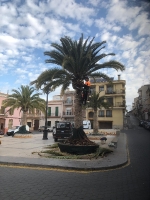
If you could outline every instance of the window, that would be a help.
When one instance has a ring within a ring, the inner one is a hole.
[[[99,87],[99,92],[104,91],[104,85],[100,86]]]
[[[93,118],[94,113],[93,112],[89,112],[89,118]]]
[[[48,116],[51,116],[51,107],[48,107]]]
[[[113,106],[113,98],[107,98],[107,103],[110,105],[108,106]]]
[[[110,85],[108,85],[107,88],[107,93],[108,93],[112,94],[113,92],[113,87]]]
[[[48,126],[52,127],[51,126],[51,121],[49,121],[47,122]]]
[[[55,116],[58,116],[58,107],[55,107]]]
[[[66,101],[67,103],[71,103],[71,97],[67,97]]]
[[[2,105],[1,107],[0,112],[2,114],[4,114],[5,109]]]
[[[104,110],[100,110],[99,113],[99,117],[104,117]]]
[[[106,117],[112,117],[112,110],[106,110]]]
[[[66,108],[66,115],[71,115],[71,108]]]
[[[13,110],[11,108],[9,111],[10,116],[11,115],[13,115]]]
[[[27,124],[30,128],[31,126],[31,122],[27,122]]]

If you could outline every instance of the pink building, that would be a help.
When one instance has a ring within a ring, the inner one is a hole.
[[[6,134],[8,129],[14,126],[22,124],[21,123],[21,114],[19,109],[15,109],[13,113],[12,114],[9,110],[7,113],[8,108],[6,109],[4,109],[2,105],[2,101],[7,98],[7,94],[1,93],[0,94],[0,130],[1,130]]]

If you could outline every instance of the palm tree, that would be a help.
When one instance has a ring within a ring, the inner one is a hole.
[[[35,84],[38,89],[46,82],[48,83],[45,89],[50,88],[53,90],[59,86],[62,86],[61,91],[62,93],[68,88],[71,83],[75,91],[75,117],[74,119],[75,123],[75,127],[72,139],[71,141],[75,140],[84,141],[86,140],[88,142],[86,135],[83,131],[82,126],[83,125],[82,110],[81,95],[82,91],[83,81],[87,76],[93,77],[101,77],[110,82],[111,82],[110,78],[105,74],[98,71],[104,68],[113,68],[117,70],[123,70],[126,68],[122,64],[114,60],[102,63],[100,60],[108,56],[113,56],[116,54],[112,53],[107,54],[103,53],[100,54],[100,51],[106,46],[102,46],[107,42],[105,41],[101,42],[93,43],[94,39],[87,38],[84,42],[83,34],[78,41],[74,41],[69,37],[65,36],[60,39],[61,44],[53,43],[50,45],[54,48],[53,50],[44,52],[45,55],[49,56],[49,59],[46,60],[46,63],[52,63],[57,65],[60,67],[54,67],[49,69],[45,71],[34,81],[30,84]]]
[[[93,133],[98,133],[98,109],[101,109],[102,107],[107,108],[109,108],[109,104],[106,102],[105,101],[105,97],[103,96],[100,97],[100,93],[96,93],[95,90],[92,94],[90,99],[88,100],[90,100],[87,104],[88,107],[93,109],[94,113],[93,118]]]
[[[10,95],[8,95],[8,98],[3,101],[3,105],[5,108],[9,107],[9,110],[7,112],[10,110],[13,112],[16,109],[20,109],[20,113],[21,111],[23,112],[22,125],[26,125],[27,123],[27,112],[30,111],[33,113],[35,108],[41,110],[44,114],[45,112],[45,100],[39,97],[40,93],[35,93],[35,89],[33,87],[25,86],[21,85],[21,88],[17,88],[20,90],[13,89],[12,91],[14,92]]]

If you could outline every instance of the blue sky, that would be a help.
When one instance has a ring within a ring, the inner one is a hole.
[[[11,93],[11,89],[17,89],[22,85],[28,85],[31,81],[35,80],[40,73],[53,66],[50,64],[45,64],[45,59],[47,59],[42,52],[51,50],[50,43],[59,41],[62,36],[69,36],[73,39],[79,39],[79,38],[83,32],[85,40],[88,36],[95,37],[95,42],[107,41],[105,49],[103,51],[106,53],[116,53],[115,57],[108,57],[108,60],[114,59],[124,64],[127,70],[120,72],[113,70],[103,70],[103,72],[116,79],[118,74],[121,74],[121,79],[126,80],[126,97],[127,105],[130,109],[134,98],[138,96],[137,91],[143,84],[150,84],[150,0],[106,0],[14,0],[10,1],[6,0],[0,0],[0,83],[0,92]],[[57,90],[49,95],[49,99],[52,99],[52,95],[59,94],[59,87]]]

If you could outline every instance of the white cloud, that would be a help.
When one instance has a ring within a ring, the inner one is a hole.
[[[102,36],[101,35],[101,40],[104,41],[109,41],[111,37],[111,33],[108,32],[104,32]]]
[[[91,5],[96,7],[97,6],[101,3],[103,2],[100,0],[89,0],[88,3],[91,4]]]
[[[150,31],[150,20],[148,18],[148,13],[144,12],[140,14],[139,14],[130,25],[129,28],[129,30],[133,30],[137,28],[138,28],[138,33],[140,36],[143,35],[149,35]]]
[[[135,19],[139,13],[141,9],[140,7],[128,7],[127,5],[127,1],[123,1],[115,0],[116,1],[112,1],[111,5],[110,3],[110,8],[108,9],[108,13],[106,17],[107,20],[111,22],[113,22],[113,21],[122,23],[124,25],[129,25],[133,19]]]
[[[112,27],[112,30],[116,32],[120,31],[121,29],[121,27],[119,26],[116,26]]]
[[[46,31],[44,26],[43,28],[43,26],[41,20],[38,19],[33,16],[29,13],[28,13],[26,18],[27,22],[27,24],[34,28],[36,31],[36,32],[40,33],[38,32],[45,32]]]
[[[126,35],[121,38],[118,38],[118,45],[121,50],[125,50],[134,49],[138,47],[143,41],[145,39],[140,39],[139,41],[135,40],[134,40],[133,36],[129,35]]]
[[[27,74],[29,72],[25,69],[17,68],[16,71],[16,73],[21,74]]]
[[[18,45],[19,44],[19,40],[7,34],[0,34],[0,45],[5,46],[7,49],[7,47],[11,49],[12,49]]]
[[[130,51],[124,51],[122,55],[122,57],[127,59],[130,58]]]

